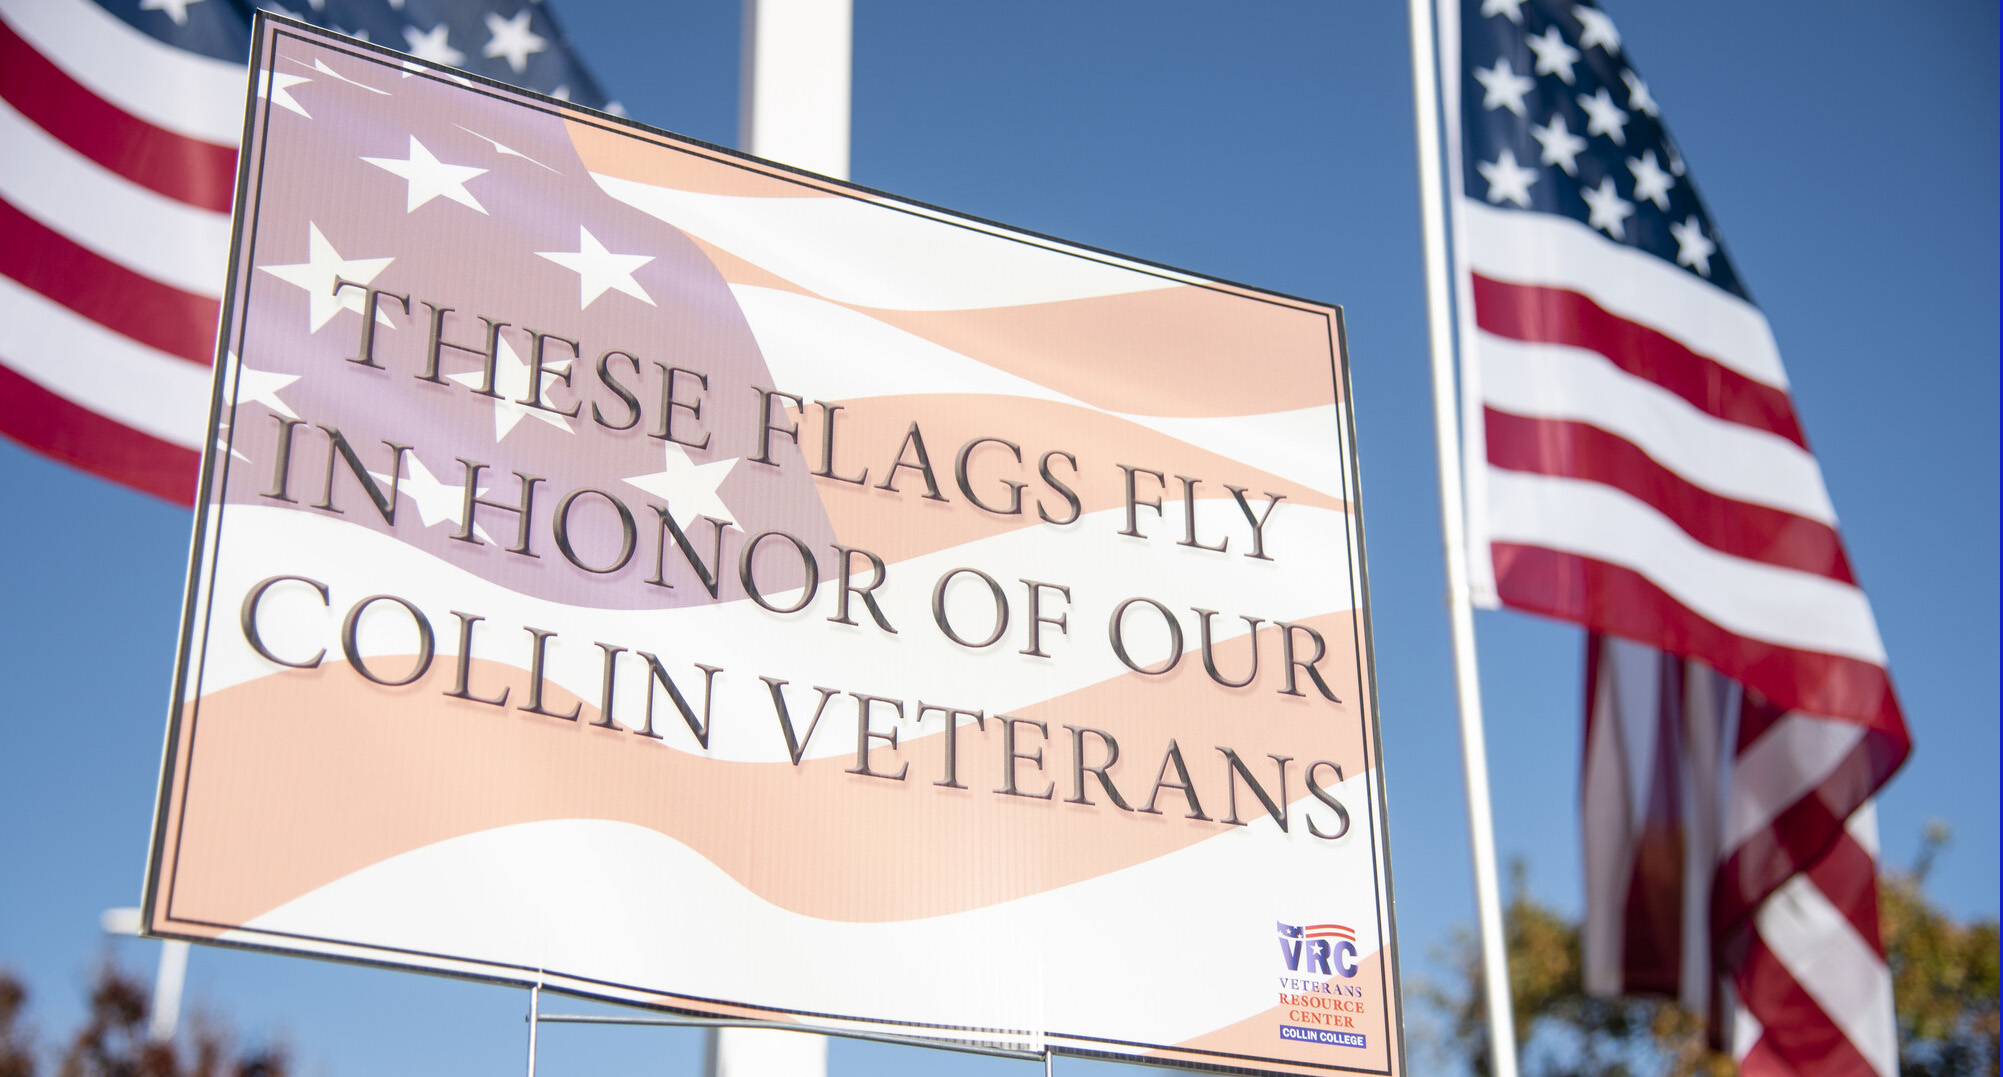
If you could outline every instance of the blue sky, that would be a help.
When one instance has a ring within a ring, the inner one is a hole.
[[[857,0],[852,178],[863,184],[1048,234],[1345,306],[1354,372],[1402,955],[1407,977],[1438,976],[1440,948],[1473,911],[1446,630],[1427,378],[1405,13],[1398,3],[936,3]],[[1945,819],[1955,837],[1930,879],[1933,895],[1959,917],[1998,911],[1998,16],[1993,3],[1819,6],[1608,2],[1744,278],[1771,320],[1860,575],[1876,608],[1917,751],[1880,800],[1886,859],[1910,863],[1926,820]],[[26,974],[45,1035],[72,1028],[91,965],[107,954],[150,976],[155,944],[103,940],[97,912],[138,900],[185,568],[188,514],[33,458],[0,443],[12,506],[0,538],[0,668],[11,691],[0,756],[0,963]],[[523,991],[257,954],[198,950],[191,961],[190,996],[254,1035],[283,1035],[310,1074],[505,1072],[522,1062]],[[1581,641],[1578,630],[1516,614],[1478,616],[1500,855],[1526,859],[1534,893],[1568,911],[1580,903],[1575,808]],[[735,0],[672,4],[551,0],[578,48],[637,120],[726,145],[735,143],[740,11]],[[680,1073],[700,1066],[698,1036],[659,1030],[547,1029],[540,1073]],[[1034,1072],[1027,1064],[837,1042],[832,1072]],[[1068,1073],[1101,1065],[1060,1059]]]

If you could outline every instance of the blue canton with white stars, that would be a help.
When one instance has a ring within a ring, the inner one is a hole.
[[[249,59],[252,12],[261,8],[413,55],[418,60],[463,70],[594,108],[619,112],[575,54],[542,0],[184,0],[95,0],[101,7],[135,28],[170,45],[213,58],[242,63]]]
[[[1464,189],[1469,197],[1500,207],[1561,215],[1580,221],[1606,238],[1649,253],[1740,297],[1751,300],[1725,254],[1722,241],[1696,193],[1687,168],[1661,120],[1651,92],[1627,58],[1616,26],[1596,5],[1568,0],[1462,0]]]

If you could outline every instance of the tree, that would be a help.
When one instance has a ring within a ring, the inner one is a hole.
[[[148,993],[143,985],[107,961],[100,969],[91,990],[89,1014],[83,1027],[70,1040],[59,1062],[58,1077],[286,1077],[290,1067],[282,1048],[263,1048],[240,1054],[232,1051],[228,1032],[215,1022],[196,1020],[181,1044],[151,1042],[147,1037]],[[32,1036],[20,1020],[28,998],[27,989],[13,976],[0,970],[0,1077],[36,1077],[38,1053]]]
[[[1704,1019],[1665,997],[1594,998],[1583,991],[1579,925],[1528,894],[1522,862],[1511,866],[1511,894],[1503,919],[1521,1071],[1532,1077],[1733,1077],[1737,1070],[1729,1057],[1709,1049]],[[1924,891],[1925,876],[1949,838],[1945,824],[1932,824],[1912,869],[1883,869],[1880,884],[1880,924],[1893,981],[1901,1077],[1997,1077],[1999,1070],[1999,933],[1994,918],[1961,924],[1929,902]],[[1479,1072],[1488,1072],[1486,1016],[1478,948],[1464,930],[1455,951],[1458,976],[1453,991],[1423,988],[1424,997],[1450,1020],[1449,1044]]]

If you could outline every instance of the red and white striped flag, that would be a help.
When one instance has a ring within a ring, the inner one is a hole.
[[[1473,315],[1463,366],[1472,574],[1476,600],[1577,621],[1594,630],[1582,810],[1586,834],[1588,985],[1599,991],[1667,991],[1711,1014],[1745,1074],[1890,1074],[1897,1068],[1889,985],[1876,928],[1873,796],[1911,746],[1872,613],[1845,555],[1821,472],[1800,428],[1770,328],[1738,276],[1612,20],[1595,6],[1555,0],[1466,0],[1442,39],[1461,164],[1453,172],[1463,307]]]
[[[243,117],[252,3],[175,0],[0,0],[0,434],[84,470],[173,501],[192,504],[209,410],[210,367],[229,242],[237,144]],[[503,16],[494,3],[445,0],[318,0],[303,15],[308,21],[407,50],[418,59],[463,68],[597,107],[607,102],[540,3]],[[305,69],[279,75],[275,92],[302,114],[324,72]]]

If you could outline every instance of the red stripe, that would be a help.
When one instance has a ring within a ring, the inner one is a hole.
[[[1755,934],[1734,977],[1742,1005],[1763,1024],[1760,1040],[1766,1051],[1752,1069],[1742,1064],[1740,1077],[1880,1077],[1865,1057]]]
[[[203,366],[211,365],[219,310],[218,300],[171,287],[84,248],[0,199],[0,273],[80,315],[150,347]]]
[[[221,213],[230,212],[235,183],[236,148],[193,139],[154,126],[97,97],[16,34],[4,21],[0,21],[0,95],[31,121],[103,167],[154,191],[188,204]]]
[[[1737,635],[1700,616],[1636,571],[1608,563],[1542,547],[1500,542],[1492,544],[1499,597],[1505,605],[1582,623],[1587,626],[1701,660],[1785,706],[1858,723],[1901,739],[1906,735],[1902,714],[1885,669],[1858,659],[1786,647]]]
[[[1724,497],[1687,481],[1627,440],[1592,425],[1574,421],[1528,418],[1486,407],[1484,412],[1489,462],[1504,469],[1591,481],[1618,489],[1655,508],[1698,542],[1730,555],[1815,574],[1854,585],[1855,580],[1838,533],[1829,525],[1773,508]]]
[[[1878,913],[1877,886],[1877,865],[1874,858],[1846,829],[1808,872],[1808,877],[1832,904],[1845,915],[1853,928],[1881,957],[1884,953]]]
[[[1902,728],[1896,735],[1870,733],[1812,790],[1776,815],[1768,825],[1752,834],[1720,863],[1713,887],[1711,915],[1715,940],[1729,939],[1749,920],[1759,905],[1791,876],[1821,862],[1832,847],[1848,838],[1842,824],[1863,802],[1877,792],[1909,754],[1911,741]],[[1864,936],[1877,938],[1874,930]]]
[[[1647,793],[1639,832],[1635,835],[1629,881],[1622,917],[1622,976],[1625,991],[1678,995],[1682,979],[1685,841],[1681,787],[1683,771],[1682,735],[1685,661],[1657,651],[1659,673],[1652,748],[1647,755]],[[1631,759],[1643,746],[1629,745]]]
[[[0,365],[0,432],[32,449],[105,478],[179,504],[192,505],[199,472],[200,454],[182,446],[162,441],[83,408]]]
[[[1488,332],[1519,341],[1565,345],[1590,350],[1605,357],[1621,370],[1670,391],[1706,413],[1728,421],[1771,432],[1806,448],[1805,439],[1787,391],[1752,379],[1689,348],[1671,336],[1613,314],[1579,292],[1550,287],[1506,283],[1477,275],[1472,276],[1477,326]]]

